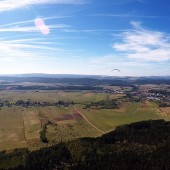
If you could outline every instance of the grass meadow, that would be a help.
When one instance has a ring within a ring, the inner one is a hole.
[[[89,121],[95,125],[95,126],[104,131],[107,131],[114,128],[119,125],[126,124],[133,122],[144,120],[155,119],[161,119],[165,118],[170,120],[168,117],[163,116],[160,114],[159,113],[157,109],[157,105],[153,103],[147,102],[143,103],[125,103],[119,108],[121,109],[110,109],[112,110],[104,109],[99,109],[101,110],[93,109],[82,109],[84,108],[80,105],[79,104],[78,108]]]
[[[72,101],[78,103],[80,103],[95,102],[107,99],[108,97],[111,99],[118,98],[122,96],[121,94],[109,94],[101,93],[83,92],[71,92],[53,91],[0,91],[0,100],[7,100],[11,102],[15,102],[19,100],[26,100],[31,99],[32,101],[47,102],[57,102],[60,100],[68,101]]]
[[[31,151],[42,147],[52,145],[59,142],[64,141],[68,141],[76,138],[85,137],[95,137],[103,135],[101,131],[106,132],[114,128],[119,125],[125,124],[138,121],[152,119],[163,119],[170,120],[169,112],[169,108],[160,109],[155,103],[147,102],[141,103],[137,103],[127,102],[122,104],[119,109],[83,109],[85,103],[94,102],[108,99],[112,99],[121,97],[121,95],[107,94],[102,93],[82,92],[44,92],[22,91],[0,91],[0,100],[8,100],[11,102],[15,102],[18,100],[26,100],[30,99],[34,101],[41,101],[56,102],[60,100],[67,101],[73,101],[78,103],[75,107],[79,110],[77,111],[73,106],[65,107],[58,107],[54,106],[44,107],[35,107],[27,108],[18,106],[8,107],[4,107],[0,108],[0,151],[5,150],[11,150],[17,148],[24,148],[28,147]],[[40,139],[40,132],[45,124],[47,128],[46,133],[47,140],[49,141],[48,144],[43,144]]]

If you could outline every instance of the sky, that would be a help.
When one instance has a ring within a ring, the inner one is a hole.
[[[53,74],[73,74],[123,76],[165,76],[170,75],[170,12],[169,8],[170,4],[170,0],[79,0],[0,0],[0,74],[44,73]],[[121,72],[111,70],[118,68]]]

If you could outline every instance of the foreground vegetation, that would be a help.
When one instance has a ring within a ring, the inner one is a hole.
[[[170,122],[164,122],[170,120],[170,100],[169,91],[170,87],[168,82],[164,84],[158,84],[162,81],[159,81],[155,84],[147,84],[149,80],[143,80],[137,84],[135,80],[111,80],[103,79],[99,80],[95,79],[69,79],[65,80],[55,79],[39,79],[35,78],[20,80],[20,78],[9,81],[5,80],[1,80],[0,85],[0,169],[57,169],[61,170],[92,169],[101,169],[130,170],[143,169],[165,170],[170,169],[169,160],[170,143],[169,132]],[[136,123],[131,122],[143,121]]]
[[[24,102],[21,100],[17,100],[15,104],[9,107],[5,106],[1,107],[0,114],[0,151],[7,150],[11,150],[17,148],[29,148],[29,150],[34,150],[38,149],[42,147],[47,147],[61,142],[65,142],[70,141],[74,139],[85,137],[97,137],[115,128],[116,126],[129,123],[143,120],[156,119],[161,119],[170,120],[168,108],[158,108],[158,105],[156,103],[147,101],[142,103],[128,102],[118,103],[118,108],[110,108],[110,106],[117,107],[117,101],[122,99],[106,99],[99,102],[89,102],[86,104],[77,104],[68,102],[58,101],[53,105],[49,103],[37,104],[36,102],[32,103],[31,100]],[[90,93],[84,93],[84,97]],[[94,93],[89,95],[96,95]]]
[[[136,170],[134,169],[143,170],[170,170],[170,164],[170,123],[163,120],[151,120],[149,121],[143,121],[127,125],[123,125],[118,127],[113,131],[100,137],[96,138],[83,138],[72,141],[65,143],[61,143],[47,148],[43,148],[39,150],[31,152],[26,149],[19,149],[14,151],[10,153],[7,153],[4,151],[0,153],[0,169],[15,169],[19,170],[30,169],[42,169],[79,170],[79,169],[88,170],[94,169],[95,170],[109,170],[113,169],[118,170]]]
[[[91,122],[96,126],[102,130],[105,131],[107,131],[114,128],[119,125],[135,122],[143,120],[156,119],[161,119],[163,118],[167,120],[170,120],[170,117],[161,115],[162,111],[158,113],[158,107],[156,103],[145,101],[147,102],[139,103],[129,102],[123,103],[120,105],[118,109],[105,109],[83,108],[81,105],[77,106],[80,112]]]

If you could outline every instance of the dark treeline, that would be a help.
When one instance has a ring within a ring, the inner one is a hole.
[[[111,100],[104,100],[97,102],[92,102],[85,105],[84,109],[92,108],[93,109],[118,109],[120,104],[119,104],[118,100],[113,99]]]
[[[157,101],[159,107],[170,107],[170,91],[159,89],[152,89],[154,90],[149,90],[149,92],[154,94],[158,96],[162,96],[161,100],[159,102]]]
[[[140,85],[151,84],[157,84],[155,85],[165,84],[170,85],[170,79],[162,79],[160,78],[156,79],[152,79],[146,78],[148,79],[139,79],[135,81],[135,83]]]
[[[154,90],[149,90],[150,93],[153,93],[165,95],[170,95],[170,91],[165,90],[161,90],[153,89]]]
[[[143,121],[127,125],[123,125],[118,127],[113,131],[100,137],[96,138],[85,138],[79,139],[65,143],[61,143],[47,148],[43,148],[39,150],[31,152],[25,149],[16,150],[11,153],[5,153],[5,151],[0,153],[0,169],[9,169],[9,167],[19,170],[30,170],[34,169],[39,170],[49,169],[50,170],[54,169],[63,170],[137,170],[170,170],[170,123],[163,120],[150,120],[148,121]]]
[[[13,88],[15,89],[13,90],[61,90],[65,91],[64,90],[68,91],[71,90],[69,91],[84,90],[96,90],[100,91],[104,89],[102,87],[88,86],[54,86],[56,87],[48,86],[18,86]]]
[[[132,93],[128,92],[127,91],[126,96],[122,97],[127,101],[134,102],[142,102],[142,98],[140,94],[139,93],[137,94]]]
[[[40,138],[43,143],[48,143],[48,141],[46,135],[47,125],[45,125],[47,124],[43,125],[42,130],[40,132]]]
[[[159,107],[170,107],[170,103],[163,102],[159,102]]]
[[[10,89],[11,90],[55,90],[70,91],[85,90],[91,90],[102,91],[103,89],[103,87],[89,86],[91,85],[87,86],[83,85],[84,86],[64,86],[66,85],[60,86],[27,86],[23,85],[25,86],[19,85],[0,85],[0,90]]]
[[[112,84],[116,83],[117,84],[121,84],[121,83],[125,84],[124,80],[118,80],[114,78],[112,79],[103,79],[87,78],[51,78],[35,77],[0,77],[0,80],[2,80],[6,82],[8,85],[8,82],[13,82],[18,83],[25,82],[46,83],[59,83],[63,84],[78,85],[91,85],[91,86],[107,84]],[[4,85],[4,82],[1,84]]]
[[[170,85],[170,79],[169,77],[165,78],[166,77],[160,78],[162,77],[154,78],[151,77],[145,78],[140,77],[132,80],[130,77],[124,78],[118,77],[120,78],[107,78],[109,79],[103,78],[105,79],[99,78],[61,78],[35,77],[8,77],[2,76],[1,75],[0,80],[2,80],[1,84],[1,88],[5,86],[4,84],[9,84],[12,82],[19,83],[23,82],[42,83],[56,83],[74,85],[80,85],[89,86],[104,85],[123,86],[133,85],[138,84],[138,85],[151,84],[166,84]]]
[[[15,102],[12,103],[7,100],[3,101],[0,100],[0,107],[4,107],[5,106],[10,107],[14,106],[29,107],[44,107],[51,106],[64,107],[68,107],[68,106],[76,104],[75,102],[71,101],[63,101],[59,100],[58,102],[44,102],[32,101],[29,99],[27,100],[19,100]]]

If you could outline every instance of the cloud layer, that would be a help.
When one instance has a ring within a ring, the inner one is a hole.
[[[4,11],[17,9],[20,8],[26,7],[30,5],[46,4],[83,4],[84,2],[84,0],[1,0],[0,3],[0,12]]]
[[[120,39],[121,37],[122,42],[114,44],[113,44],[112,48],[118,51],[129,58],[134,59],[149,61],[163,61],[170,60],[170,35],[167,34],[162,32],[154,31],[149,30],[142,27],[140,22],[136,22],[132,21],[131,24],[133,27],[133,29],[129,31],[123,32],[125,33],[120,34]]]

